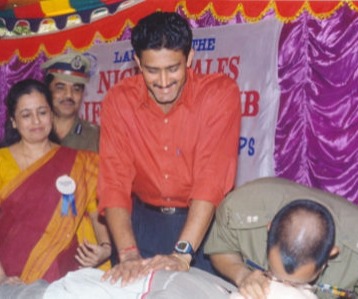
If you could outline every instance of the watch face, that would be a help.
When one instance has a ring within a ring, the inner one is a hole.
[[[189,254],[193,256],[194,255],[194,251],[191,245],[188,241],[178,241],[176,245],[174,250],[178,253],[185,254]]]
[[[182,241],[180,242],[178,242],[176,248],[177,246],[177,249],[183,252],[190,252],[190,243]]]

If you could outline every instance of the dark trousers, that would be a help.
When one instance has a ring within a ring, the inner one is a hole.
[[[132,225],[137,244],[141,254],[145,258],[152,257],[157,254],[168,254],[172,253],[176,242],[177,242],[187,217],[187,213],[181,213],[168,215],[148,208],[141,204],[138,199],[134,199],[134,204],[132,214]],[[204,241],[197,251],[194,260],[191,265],[214,274],[218,274],[217,273],[212,266],[208,256],[204,255],[203,248]]]

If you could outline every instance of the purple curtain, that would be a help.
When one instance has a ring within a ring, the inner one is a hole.
[[[341,9],[330,18],[322,21],[315,18],[306,13],[297,20],[284,26],[281,35],[279,54],[279,77],[281,90],[280,107],[276,132],[275,149],[276,175],[310,186],[316,187],[343,196],[349,200],[358,204],[358,53],[358,13],[351,10],[346,6]]]
[[[304,12],[296,21],[284,25],[281,35],[279,53],[279,77],[281,89],[280,109],[276,131],[275,150],[276,175],[310,186],[319,188],[342,196],[358,205],[358,42],[358,14],[345,5],[328,19],[319,20]],[[15,57],[10,60],[8,64],[0,66],[0,88],[1,92],[0,123],[2,127],[5,120],[4,100],[10,86],[18,80],[30,77],[42,80],[43,75],[39,67],[45,58],[42,54],[35,62],[23,63]],[[198,21],[190,20],[192,27],[205,27],[223,25],[209,13],[205,13]],[[244,23],[243,16],[238,15],[227,23]],[[274,12],[270,11],[265,18],[274,17]],[[127,39],[129,35],[127,30],[122,39]]]

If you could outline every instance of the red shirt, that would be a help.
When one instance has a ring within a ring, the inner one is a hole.
[[[237,167],[239,131],[241,115],[239,90],[235,81],[222,74],[204,75],[194,74],[192,70],[188,70],[186,82],[180,97],[169,112],[165,114],[149,96],[143,77],[139,75],[121,81],[109,90],[103,102],[101,116],[99,195],[100,200],[99,211],[109,207],[121,207],[131,210],[131,192],[135,193],[142,201],[158,206],[187,207],[192,199],[206,200],[211,202],[217,206],[234,184]]]

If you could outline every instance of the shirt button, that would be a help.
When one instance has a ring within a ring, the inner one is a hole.
[[[168,146],[164,146],[164,151],[168,151]]]
[[[169,122],[168,118],[165,118],[164,121],[165,125],[166,124]]]
[[[166,173],[164,176],[165,179],[168,179],[169,177],[168,173],[167,175]]]
[[[170,200],[171,202],[171,198],[169,197],[168,196],[165,200],[169,202]]]

